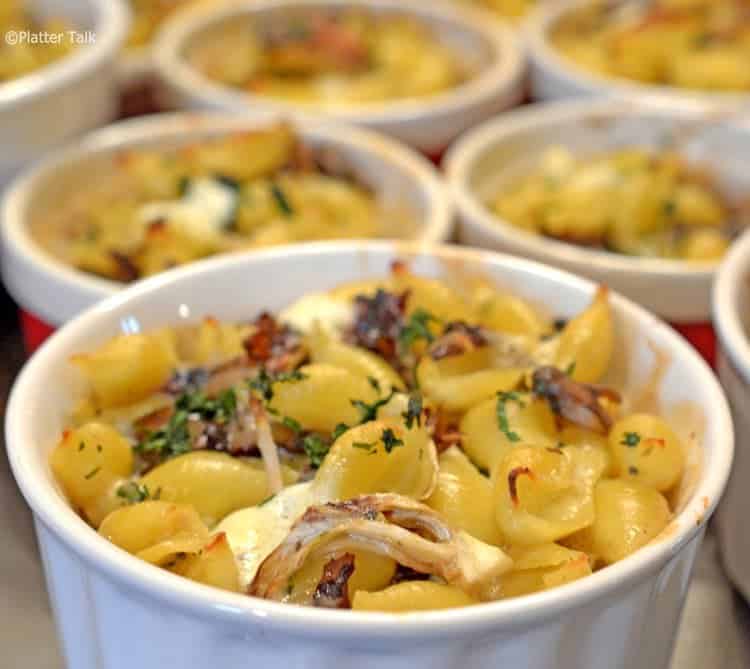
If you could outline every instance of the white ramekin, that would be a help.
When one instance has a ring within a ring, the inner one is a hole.
[[[118,123],[90,135],[84,141],[59,152],[16,179],[9,187],[0,205],[3,279],[9,292],[21,307],[52,326],[59,326],[93,303],[122,289],[124,284],[94,276],[71,267],[50,255],[31,236],[29,224],[37,212],[64,197],[67,190],[86,188],[86,176],[102,164],[109,165],[121,151],[139,147],[172,147],[234,132],[262,127],[279,120],[278,116],[256,113],[250,116],[236,117],[202,114],[178,113],[154,116]],[[453,224],[453,206],[436,170],[426,159],[389,139],[365,130],[336,125],[301,123],[295,126],[305,142],[314,147],[329,147],[371,187],[383,203],[404,208],[416,220],[418,240],[434,242],[443,241],[450,237]]]
[[[31,0],[29,9],[39,16],[62,17],[77,31],[92,31],[95,38],[94,43],[82,45],[62,59],[22,77],[0,84],[0,190],[16,171],[24,165],[37,159],[51,149],[74,137],[111,121],[117,115],[118,95],[114,74],[116,60],[127,33],[130,15],[121,0]]]
[[[719,508],[717,526],[723,561],[730,578],[746,599],[750,602],[750,534],[747,530],[747,511],[750,506],[750,413],[750,306],[750,234],[746,234],[734,246],[719,271],[713,293],[713,316],[719,342],[718,372],[731,406],[738,442],[737,454],[725,498]]]
[[[236,0],[219,8],[200,6],[186,10],[167,23],[157,37],[154,47],[156,65],[173,103],[178,107],[218,109],[235,112],[245,112],[252,109],[264,109],[305,118],[320,117],[320,111],[294,103],[239,91],[212,81],[191,67],[184,59],[185,49],[199,39],[210,27],[231,19],[271,13],[283,13],[295,8],[332,8],[357,6],[376,12],[394,12],[409,14],[432,27],[460,52],[466,62],[477,62],[486,50],[487,58],[477,75],[463,85],[429,98],[340,107],[327,110],[326,116],[340,121],[369,127],[389,134],[426,152],[437,153],[464,130],[519,102],[523,95],[525,65],[524,56],[513,29],[486,12],[436,0],[354,0]]]
[[[613,367],[627,394],[646,389],[683,438],[691,460],[679,498],[680,510],[661,536],[628,558],[575,583],[530,596],[460,609],[397,616],[291,606],[211,589],[145,564],[108,543],[76,515],[54,483],[47,457],[83,387],[68,361],[72,353],[89,350],[125,328],[150,328],[210,314],[222,319],[243,319],[260,309],[279,308],[306,292],[324,290],[344,281],[384,275],[395,258],[405,259],[417,273],[437,276],[476,272],[564,317],[580,312],[595,294],[593,283],[523,259],[469,249],[374,242],[341,242],[272,249],[254,254],[215,258],[143,281],[92,308],[49,338],[20,374],[10,397],[6,419],[6,441],[12,470],[34,515],[51,597],[69,667],[80,669],[153,669],[157,667],[244,669],[250,664],[264,669],[354,667],[365,669],[495,669],[500,666],[539,669],[666,668],[695,556],[707,523],[721,495],[732,464],[733,436],[729,410],[715,376],[694,351],[664,323],[623,297],[611,295],[618,339]]]
[[[589,249],[536,235],[504,221],[489,210],[485,202],[494,189],[534,168],[545,149],[552,145],[561,145],[580,155],[589,155],[628,145],[657,148],[666,137],[678,137],[680,151],[689,158],[708,165],[721,188],[734,201],[741,202],[750,188],[750,174],[746,167],[750,154],[750,128],[726,122],[713,123],[700,113],[648,106],[644,108],[621,101],[579,101],[553,103],[521,109],[489,122],[469,133],[452,147],[445,159],[446,172],[459,212],[458,239],[466,244],[505,251],[544,262],[606,284],[671,322],[680,324],[710,321],[711,288],[716,266],[700,266],[674,260],[633,257]]]
[[[745,116],[750,116],[746,106],[750,103],[750,94],[727,92],[704,92],[681,87],[646,84],[624,78],[608,77],[590,71],[568,59],[554,47],[550,40],[550,34],[561,19],[570,12],[592,5],[594,0],[557,0],[553,2],[542,3],[529,15],[524,26],[529,52],[531,71],[531,92],[534,99],[547,100],[579,96],[615,96],[619,98],[637,98],[648,103],[686,109],[741,108]]]

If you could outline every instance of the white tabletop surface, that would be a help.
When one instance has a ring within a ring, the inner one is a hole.
[[[0,535],[3,539],[0,555],[0,583],[2,603],[0,610],[0,665],[10,668],[57,669],[63,667],[56,639],[29,513],[10,475],[4,450],[0,460]],[[713,536],[709,536],[704,543],[687,603],[671,669],[748,669],[750,665],[750,610],[732,591],[722,573]]]

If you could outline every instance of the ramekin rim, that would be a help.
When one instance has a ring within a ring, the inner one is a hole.
[[[713,319],[719,341],[723,352],[746,383],[750,384],[750,338],[740,316],[740,283],[750,281],[750,231],[748,231],[733,245],[718,271],[712,293]]]

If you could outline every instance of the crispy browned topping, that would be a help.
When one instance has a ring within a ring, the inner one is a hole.
[[[452,417],[447,415],[443,412],[431,412],[428,421],[428,428],[431,428],[433,441],[439,454],[453,446],[460,446],[462,438],[457,422]]]
[[[325,565],[321,579],[317,586],[313,596],[313,604],[315,607],[345,609],[351,608],[348,591],[348,582],[355,569],[355,559],[353,554],[345,553],[340,557],[332,559]]]
[[[275,373],[292,370],[304,361],[307,355],[303,347],[300,335],[286,324],[279,324],[273,315],[263,311],[253,324],[254,328],[252,333],[244,340],[243,345],[251,363],[264,366],[268,372]]]
[[[408,296],[408,291],[398,295],[379,289],[373,297],[359,295],[354,300],[355,318],[354,324],[345,337],[349,342],[374,352],[390,362],[395,363],[397,359],[397,342],[403,327],[405,307]]]
[[[600,402],[600,398],[606,398],[614,402],[621,402],[620,394],[613,390],[593,385],[576,382],[566,373],[553,366],[547,366],[536,369],[532,378],[532,391],[538,398],[546,400],[554,413],[572,422],[589,429],[607,434],[612,424],[612,418]]]
[[[438,360],[447,357],[466,353],[487,345],[488,341],[480,327],[470,325],[462,321],[456,321],[447,324],[442,334],[430,347],[429,352],[433,359]]]
[[[174,406],[167,406],[155,410],[135,420],[133,424],[136,436],[140,439],[144,437],[150,432],[157,430],[165,426],[169,421],[174,411]]]
[[[534,475],[531,469],[525,466],[520,466],[511,470],[508,475],[508,482],[510,498],[514,506],[518,507],[519,501],[517,487],[517,480],[520,475],[525,475],[534,480]]]
[[[140,277],[140,273],[137,267],[129,257],[121,252],[113,250],[109,252],[112,259],[115,263],[117,268],[116,272],[118,280],[125,282],[131,282],[136,280]]]

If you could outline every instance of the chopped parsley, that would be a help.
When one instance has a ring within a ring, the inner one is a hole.
[[[101,466],[97,466],[87,473],[84,477],[86,480],[90,480],[92,478],[101,470]]]
[[[348,425],[344,423],[338,423],[335,427],[332,433],[332,439],[334,442],[343,434],[350,429]]]
[[[637,447],[641,440],[640,434],[636,432],[625,432],[620,444],[632,448]]]
[[[175,409],[166,426],[149,434],[143,441],[136,445],[135,450],[141,453],[156,453],[165,458],[183,454],[192,450],[191,436],[188,427],[188,421],[191,416],[197,416],[201,419],[219,424],[223,424],[232,419],[235,414],[237,406],[237,398],[234,390],[230,388],[222,392],[215,398],[208,398],[201,392],[192,392],[182,394],[175,403]]]
[[[408,321],[403,327],[398,338],[402,350],[408,351],[414,343],[420,340],[424,340],[431,344],[435,338],[429,327],[430,322],[438,323],[439,319],[424,309],[419,308],[412,313]]]
[[[368,404],[361,400],[350,400],[351,404],[360,411],[360,425],[371,421],[376,420],[378,409],[388,403],[394,395],[396,391],[392,389],[389,395],[381,398],[370,404]]]
[[[259,503],[258,506],[263,506],[267,504],[269,502],[276,497],[276,494],[271,494]]]
[[[289,372],[283,372],[272,375],[263,367],[255,378],[248,381],[248,384],[251,390],[255,391],[267,402],[273,399],[274,393],[273,388],[273,384],[277,383],[292,382],[296,382],[306,379],[306,375],[297,370]]]
[[[676,205],[675,200],[669,199],[662,202],[662,208],[663,214],[667,217],[671,217],[675,214],[676,210]]]
[[[506,406],[508,402],[516,402],[522,409],[525,406],[518,392],[501,392],[497,392],[496,412],[496,416],[499,428],[510,442],[520,442],[520,436],[516,432],[511,430],[507,415]]]
[[[371,452],[375,450],[376,446],[376,442],[353,442],[352,447],[357,449],[366,450]]]
[[[404,441],[396,436],[391,428],[386,428],[382,431],[381,438],[385,448],[386,453],[390,454],[396,447],[404,446]]]
[[[150,499],[158,500],[161,495],[161,488],[158,488],[152,496],[146,484],[142,485],[132,481],[118,487],[116,492],[117,496],[124,499],[130,504],[135,504]]]
[[[421,427],[421,416],[423,409],[423,400],[421,394],[415,393],[410,395],[406,411],[402,413],[407,428],[411,429],[414,423],[416,422],[417,427]]]
[[[303,440],[303,449],[308,456],[313,467],[316,468],[320,467],[329,450],[330,450],[331,444],[327,443],[320,435],[314,434],[306,436]]]
[[[85,444],[82,440],[79,444],[78,449],[78,451],[82,451],[84,450],[86,445]]]
[[[281,187],[276,183],[271,183],[271,193],[279,209],[285,217],[292,217],[294,214],[294,210],[287,196]]]
[[[380,383],[376,378],[372,376],[367,376],[368,381],[375,391],[379,393],[381,392],[381,387]]]
[[[289,429],[298,434],[302,431],[302,427],[300,423],[292,417],[288,416],[284,416],[282,420],[282,424]]]
[[[575,371],[576,367],[576,361],[572,361],[565,369],[565,373],[568,377],[572,377]]]

